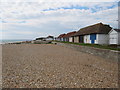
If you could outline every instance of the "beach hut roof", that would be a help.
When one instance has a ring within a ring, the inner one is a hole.
[[[63,36],[65,38],[70,37],[76,33],[76,31],[72,31],[74,32],[70,32]]]
[[[54,38],[54,36],[49,36],[46,38]]]
[[[120,32],[120,29],[113,29],[117,32]]]
[[[108,34],[109,32],[112,28],[108,25],[100,23],[97,24],[89,26],[86,27],[81,29],[76,33],[73,35],[72,36],[84,35],[93,34]]]
[[[42,40],[47,38],[44,37],[39,37],[41,38],[36,38],[36,40]]]
[[[65,35],[67,34],[62,34],[57,37],[60,38],[61,38]]]

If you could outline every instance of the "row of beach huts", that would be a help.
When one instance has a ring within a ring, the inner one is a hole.
[[[66,34],[62,34],[57,37],[56,40],[59,41],[71,42],[76,43],[96,44],[102,44],[109,45],[113,44],[120,45],[120,29],[114,29],[108,25],[102,23],[98,23],[96,24],[82,28],[78,31],[76,31],[70,32]]]

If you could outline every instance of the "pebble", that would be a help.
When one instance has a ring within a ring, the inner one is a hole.
[[[2,87],[5,88],[55,88],[109,88],[118,88],[118,83],[117,85],[118,80],[117,63],[108,62],[109,60],[108,61],[102,58],[88,54],[77,51],[66,47],[62,47],[58,45],[41,45],[33,44],[25,45],[21,44],[19,45],[3,45],[3,65],[2,63],[3,70],[2,75],[3,73],[3,82]]]

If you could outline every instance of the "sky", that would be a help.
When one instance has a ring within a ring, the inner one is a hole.
[[[96,0],[86,0],[59,0],[61,1],[55,0],[9,0],[2,0],[1,4],[0,5],[0,39],[34,39],[38,37],[45,37],[49,35],[52,35],[57,37],[60,34],[67,33],[73,31],[77,31],[81,28],[98,23],[102,22],[103,24],[107,24],[114,28],[118,28],[118,0],[97,0],[97,3]]]

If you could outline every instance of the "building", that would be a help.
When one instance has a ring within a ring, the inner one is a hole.
[[[37,41],[45,41],[47,39],[44,37],[39,37],[41,38],[36,38]]]
[[[47,36],[49,37],[44,37],[36,38],[37,41],[43,41],[50,40],[54,40],[54,36]]]
[[[100,23],[93,25],[80,29],[77,33],[73,35],[74,39],[74,42],[79,43],[83,43],[98,44],[109,44],[109,35],[108,34],[112,28],[108,25]]]
[[[76,33],[76,31],[72,31],[74,32],[70,32],[63,36],[64,40],[64,41],[69,42],[73,42],[73,37],[70,37]]]
[[[67,34],[62,34],[58,36],[57,39],[59,41],[65,41],[63,37]]]
[[[120,45],[120,29],[112,29],[109,33],[109,44],[113,44]]]
[[[41,41],[46,41],[46,38],[44,37],[39,37],[41,38],[36,38],[36,39],[31,41],[31,43],[41,43]]]
[[[54,41],[54,36],[49,36],[45,38],[47,39],[46,40],[52,41],[53,39]]]

